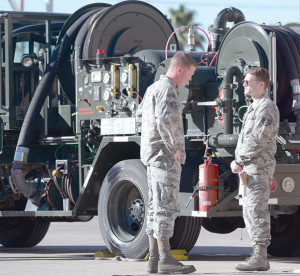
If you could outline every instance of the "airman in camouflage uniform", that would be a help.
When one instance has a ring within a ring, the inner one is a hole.
[[[161,75],[159,81],[150,86],[142,102],[143,113],[148,115],[143,117],[142,126],[141,149],[141,159],[144,164],[148,166],[147,171],[149,188],[149,209],[147,223],[147,235],[153,236],[157,239],[166,240],[173,236],[174,222],[180,211],[179,200],[179,184],[181,173],[181,166],[185,161],[185,147],[183,127],[179,94],[173,82],[167,76]],[[175,162],[174,157],[178,149],[180,152],[180,158],[179,162]]]
[[[271,238],[270,233],[270,215],[268,207],[268,201],[274,172],[276,163],[274,156],[276,152],[276,139],[279,127],[279,112],[275,103],[265,94],[265,90],[269,83],[269,75],[267,70],[262,68],[251,68],[248,72],[244,81],[245,95],[252,97],[253,101],[244,116],[243,125],[239,137],[235,153],[235,160],[231,164],[232,171],[235,173],[246,173],[247,177],[247,183],[242,188],[244,189],[243,202],[243,215],[247,230],[251,239],[254,250],[252,256],[244,262],[237,264],[235,268],[242,271],[267,270],[270,268],[267,258],[267,248],[270,243]]]
[[[170,252],[169,240],[173,235],[175,220],[180,211],[179,188],[181,173],[181,164],[184,164],[186,157],[181,105],[177,88],[183,86],[186,82],[190,80],[197,66],[195,62],[188,54],[182,53],[177,53],[172,59],[166,75],[160,76],[160,79],[149,87],[146,92],[142,102],[139,107],[138,116],[142,116],[141,135],[141,160],[147,167],[147,171],[149,190],[149,198],[147,218],[147,227],[146,232],[149,237],[149,247],[150,259],[148,263],[148,273],[171,274],[169,273],[186,274],[195,271],[194,266],[185,266],[173,258]]]

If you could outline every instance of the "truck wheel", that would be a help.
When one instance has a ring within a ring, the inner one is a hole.
[[[279,215],[277,218],[271,217],[271,243],[268,248],[268,253],[273,256],[284,257],[300,257],[300,209],[298,208],[297,212],[291,215]]]
[[[245,226],[243,219],[244,218],[238,217],[213,217],[211,218],[203,218],[202,222],[202,226],[208,231],[213,233],[226,234],[230,233],[234,231],[238,228],[244,228]]]
[[[148,199],[148,189],[146,168],[140,160],[126,160],[118,163],[111,168],[104,179],[100,191],[98,205],[98,213],[99,225],[103,240],[108,248],[114,255],[134,259],[142,259],[148,254],[148,238],[145,231],[146,225],[145,215],[147,211],[146,206]]]
[[[37,220],[31,220],[27,218],[18,219],[14,218],[0,218],[0,243],[5,247],[32,247],[38,244],[45,236],[50,226],[50,222],[41,221]]]
[[[196,217],[189,217],[181,216],[176,219],[174,228],[174,232],[173,236],[170,240],[170,244],[172,249],[184,249],[188,252],[191,251],[197,241],[201,228],[201,224],[202,218]]]

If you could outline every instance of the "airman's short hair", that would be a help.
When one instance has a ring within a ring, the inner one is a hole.
[[[258,81],[261,81],[265,83],[265,89],[269,86],[270,82],[270,78],[268,70],[264,68],[260,67],[251,67],[247,72],[247,74],[250,74],[255,76]]]
[[[197,67],[198,66],[194,59],[188,54],[187,53],[179,52],[181,53],[176,53],[172,58],[170,62],[170,67],[179,67],[177,66],[187,67],[194,66],[196,69]]]

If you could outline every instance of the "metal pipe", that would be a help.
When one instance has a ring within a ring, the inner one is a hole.
[[[214,25],[210,25],[208,28],[211,35],[212,47],[212,51],[217,51],[223,38],[229,29],[230,28],[226,28],[227,21],[228,22],[234,22],[234,24],[236,24],[240,22],[245,20],[245,18],[242,12],[238,9],[232,7],[221,10],[214,21]]]
[[[218,106],[221,104],[217,101],[207,101],[205,102],[199,102],[198,101],[197,106]]]
[[[76,141],[76,136],[58,136],[56,137],[46,137],[42,140],[47,141],[61,141],[66,140],[71,141],[69,140]]]
[[[193,51],[195,44],[195,39],[194,34],[192,29],[194,28],[191,26],[189,26],[188,39],[188,41],[189,51]]]
[[[295,134],[293,138],[294,139],[300,139],[300,86],[299,79],[294,79],[290,81],[290,83],[292,88],[293,96],[293,103],[292,107],[296,114],[296,119]]]
[[[276,47],[276,34],[274,33],[272,33],[271,42],[271,48],[272,54],[271,52],[272,58],[271,56],[272,62],[272,72],[273,90],[273,100],[276,105],[277,103],[277,64]]]
[[[209,143],[210,145],[218,148],[219,147],[236,147],[238,139],[238,135],[236,134],[217,134],[219,135],[209,137]]]
[[[223,109],[224,123],[224,134],[232,134],[233,132],[233,101],[234,103],[233,96],[233,77],[241,73],[240,69],[236,66],[232,66],[227,68],[225,72],[223,81],[222,86],[224,93],[224,97],[221,102],[224,102],[222,109]]]

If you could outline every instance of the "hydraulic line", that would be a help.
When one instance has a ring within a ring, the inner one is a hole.
[[[214,57],[209,65],[210,66],[212,66],[213,63],[216,59],[218,55],[218,53],[217,51]],[[215,63],[216,65],[216,62]]]

